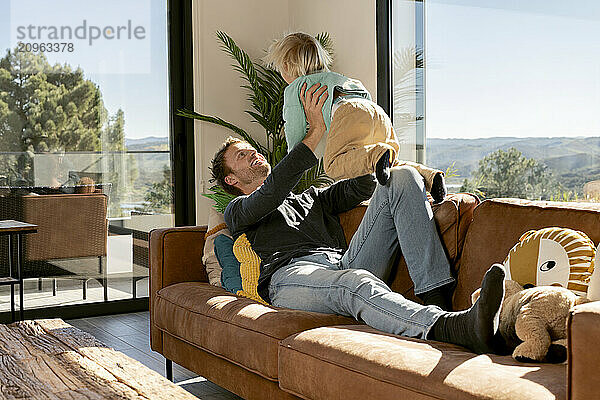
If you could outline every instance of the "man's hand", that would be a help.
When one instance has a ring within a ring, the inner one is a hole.
[[[328,96],[327,88],[326,84],[319,88],[320,83],[316,83],[307,90],[306,89],[307,85],[305,82],[301,89],[300,99],[309,125],[309,130],[303,141],[314,153],[317,146],[326,130],[326,126],[324,120],[322,112],[322,108]]]

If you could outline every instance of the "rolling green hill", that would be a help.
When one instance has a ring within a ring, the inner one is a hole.
[[[460,177],[449,179],[449,183],[457,184],[466,178],[471,178],[472,173],[478,168],[478,162],[488,154],[500,149],[505,150],[513,147],[522,152],[525,157],[535,159],[547,165],[566,188],[581,194],[583,186],[588,181],[600,179],[600,137],[569,137],[535,138],[496,137],[476,139],[428,139],[426,148],[427,164],[445,171],[452,163]]]

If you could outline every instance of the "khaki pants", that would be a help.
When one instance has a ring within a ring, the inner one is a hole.
[[[352,178],[375,172],[376,163],[387,150],[389,149],[393,166],[408,165],[416,168],[425,180],[426,188],[430,192],[432,182],[435,175],[442,172],[414,162],[397,160],[399,144],[390,119],[382,108],[373,102],[357,101],[348,101],[339,106],[332,119],[327,139],[323,161],[326,174],[334,180]]]

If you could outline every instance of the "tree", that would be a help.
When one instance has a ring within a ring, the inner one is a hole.
[[[173,196],[173,188],[171,180],[171,173],[170,168],[166,165],[163,166],[163,177],[162,181],[153,183],[151,189],[146,194],[144,199],[146,203],[141,211],[148,212],[165,212],[169,213],[172,212]]]
[[[512,197],[528,199],[548,199],[561,191],[561,187],[556,181],[548,167],[534,159],[527,159],[521,152],[514,148],[505,151],[501,149],[489,154],[479,161],[479,167],[472,179],[465,179],[460,190],[474,192],[483,197]]]
[[[110,197],[109,213],[112,217],[121,215],[120,204],[127,200],[132,185],[138,174],[137,163],[132,154],[123,154],[126,150],[124,139],[125,116],[121,108],[110,118],[103,102],[100,88],[90,80],[86,79],[80,67],[74,70],[68,65],[50,65],[44,53],[9,51],[0,61],[0,151],[7,153],[13,153],[0,158],[0,175],[4,176],[3,183],[13,185],[34,185],[33,170],[33,160],[36,153],[59,153],[85,151],[103,152],[88,168],[97,168],[96,163],[102,163],[103,182],[110,182],[112,186]]]
[[[23,52],[13,52],[9,50],[4,58],[0,59],[0,85],[1,101],[8,106],[8,117],[12,112],[17,118],[13,118],[7,127],[12,134],[14,150],[51,151],[55,150],[74,151],[81,150],[89,151],[100,150],[100,132],[107,116],[99,89],[92,81],[84,79],[82,69],[73,70],[67,65],[50,65],[43,53]]]
[[[122,216],[121,204],[131,200],[132,189],[135,181],[138,177],[139,173],[136,160],[133,154],[127,154],[124,140],[125,132],[125,119],[123,110],[119,109],[114,116],[109,117],[104,130],[102,139],[104,164],[103,167],[103,178],[105,182],[111,182],[111,187],[109,209],[109,215],[113,217]]]
[[[14,165],[3,165],[14,180],[21,180],[33,185],[32,166],[32,157],[35,152],[101,151],[101,134],[107,113],[103,103],[99,87],[89,80],[85,79],[81,68],[74,71],[67,65],[50,65],[43,53],[9,51],[0,61],[0,148],[5,152],[22,152]]]
[[[115,114],[115,115],[109,118],[105,131],[104,149],[108,151],[121,151],[125,150],[124,137],[124,128],[125,124],[124,113],[120,108]]]

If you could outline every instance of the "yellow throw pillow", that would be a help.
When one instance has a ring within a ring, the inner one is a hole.
[[[240,273],[242,281],[242,289],[236,293],[237,295],[249,298],[259,302],[263,304],[268,305],[259,295],[257,291],[258,281],[260,273],[260,268],[261,260],[257,254],[252,250],[251,245],[245,234],[240,235],[234,243],[233,248],[234,255],[240,263]]]

